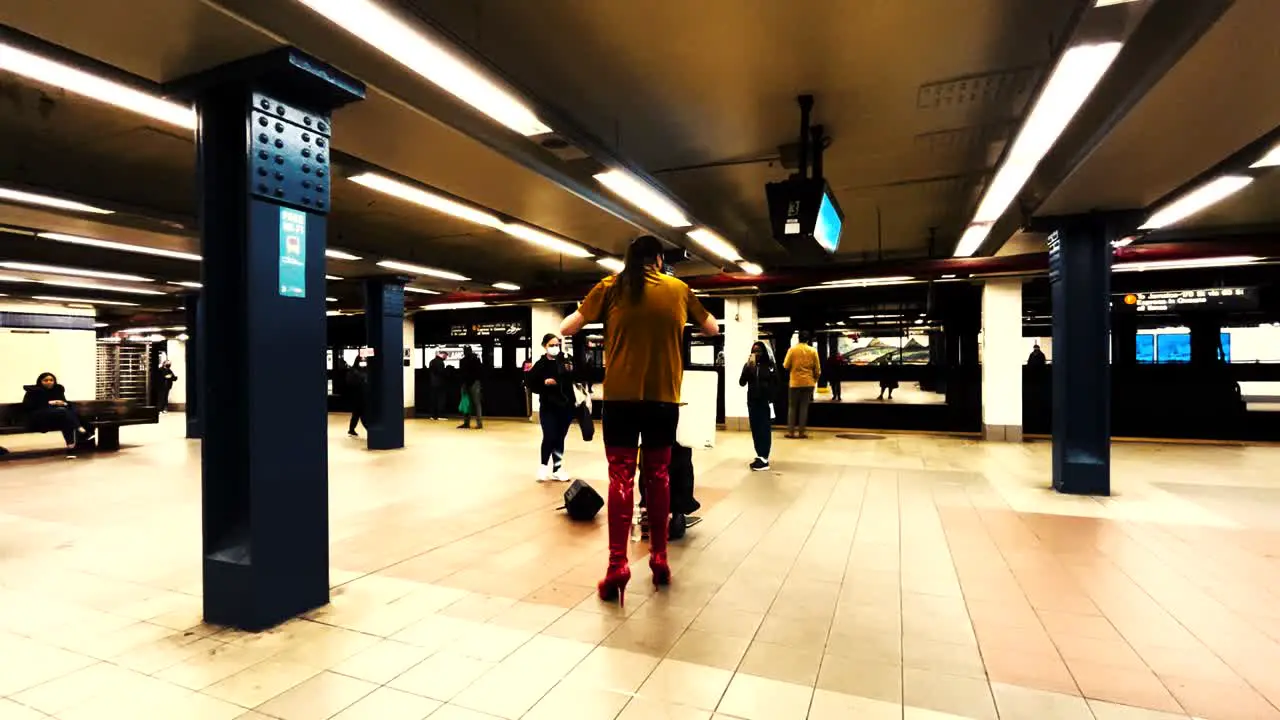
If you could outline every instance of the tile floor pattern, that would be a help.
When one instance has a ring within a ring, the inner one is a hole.
[[[592,592],[605,561],[603,525],[570,525],[554,510],[562,487],[531,482],[536,426],[494,422],[483,432],[462,432],[445,423],[411,422],[407,450],[375,454],[344,438],[342,420],[333,418],[330,447],[332,604],[270,632],[254,636],[200,623],[199,446],[181,439],[180,416],[155,428],[126,428],[127,449],[115,456],[0,463],[0,720],[118,718],[408,720],[895,719],[1116,720],[1280,718],[1280,448],[1118,445],[1113,498],[1062,497],[1047,490],[1049,446],[991,444],[916,436],[850,441],[819,434],[812,441],[778,441],[773,473],[749,474],[747,435],[721,434],[719,448],[695,453],[705,521],[672,551],[676,585],[655,595],[639,544],[626,609],[598,603]],[[601,448],[574,441],[567,456],[576,474],[603,485]]]

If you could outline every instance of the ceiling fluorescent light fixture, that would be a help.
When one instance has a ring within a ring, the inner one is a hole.
[[[344,278],[338,276],[330,275],[326,275],[325,278],[328,281],[340,281]]]
[[[422,310],[436,311],[441,310],[450,310],[476,308],[481,307],[485,307],[486,303],[478,301],[472,302],[464,302],[446,303],[422,306]]]
[[[147,295],[159,296],[166,294],[160,291],[111,285],[104,285],[93,283],[83,283],[74,281],[54,280],[35,280],[39,284],[62,287],[108,292],[114,292],[126,294]]]
[[[358,261],[362,259],[361,257],[344,251],[331,248],[326,248],[325,253],[326,258],[345,261]]]
[[[567,255],[580,258],[591,258],[593,253],[574,243],[554,236],[542,231],[520,224],[504,224],[501,229],[506,233],[530,243],[547,249]]]
[[[1144,230],[1160,229],[1177,223],[1198,213],[1244,188],[1253,181],[1252,177],[1240,175],[1227,175],[1215,179],[1189,192],[1155,212],[1140,228]]]
[[[337,302],[339,298],[331,297],[327,297],[325,298],[326,302]]]
[[[55,266],[33,263],[4,261],[0,263],[0,268],[16,271],[32,272],[59,275],[66,275],[108,280],[114,280],[128,282],[153,282],[150,278],[132,275],[59,266]]]
[[[374,190],[438,212],[481,225],[498,229],[503,228],[503,223],[499,218],[492,214],[403,182],[372,173],[363,173],[348,178],[353,182]]]
[[[598,264],[615,273],[621,272],[625,267],[625,263],[620,259],[609,257],[597,259]]]
[[[500,290],[511,291],[517,291],[521,289],[519,285],[507,282],[492,283],[492,287]]]
[[[49,302],[86,305],[97,305],[131,307],[138,307],[137,303],[110,300],[73,298],[56,296],[36,296],[32,299]]]
[[[737,249],[718,234],[705,228],[699,228],[687,233],[688,237],[705,250],[725,261],[736,263],[742,259]]]
[[[404,290],[409,293],[413,293],[429,295],[440,295],[440,292],[428,289],[409,286],[405,286]]]
[[[1264,258],[1254,256],[1222,256],[1182,260],[1154,261],[1140,261],[1117,263],[1112,266],[1112,272],[1138,272],[1152,270],[1196,269],[1228,267],[1247,265],[1259,262]]]
[[[197,114],[193,107],[165,99],[23,50],[0,42],[0,68],[41,83],[58,87],[74,94],[83,96],[193,131],[197,125]]]
[[[1280,166],[1280,142],[1266,154],[1251,166],[1251,168],[1260,168]]]
[[[188,281],[176,281],[168,283],[171,285],[194,289],[200,289],[204,286],[200,282]]]
[[[200,255],[196,254],[111,241],[53,232],[38,233],[40,238],[66,243],[111,250],[156,256],[187,261],[198,262],[202,259]]]
[[[692,224],[686,215],[673,203],[652,187],[623,170],[612,170],[594,175],[595,179],[616,194],[645,213],[671,227],[678,228],[688,227]]]
[[[1096,0],[1094,7],[1098,8],[1134,2],[1136,0]]]
[[[746,273],[752,275],[761,275],[764,271],[763,267],[756,263],[743,261],[738,263],[741,270]]]
[[[1075,45],[1064,52],[1036,101],[991,183],[986,190],[971,224],[995,223],[1011,204],[1039,163],[1052,147],[1116,58],[1122,46],[1121,42]]]
[[[513,131],[525,136],[548,134],[552,130],[537,118],[535,113],[517,97],[468,63],[454,55],[451,50],[399,19],[379,4],[368,0],[299,0],[306,6],[478,111]]]
[[[57,197],[5,188],[0,188],[0,201],[8,201],[17,203],[41,206],[64,210],[97,214],[113,214],[113,211]]]
[[[888,276],[890,277],[870,278],[857,278],[829,281],[822,283],[823,286],[835,287],[875,285],[898,284],[913,281],[915,277],[909,276]]]
[[[1111,244],[1113,248],[1122,248],[1130,245],[1137,240],[1137,235],[1129,235],[1113,241]]]
[[[378,266],[393,270],[397,270],[415,275],[435,277],[442,279],[463,282],[471,279],[456,273],[434,268],[396,261],[385,260],[377,263]]]
[[[969,225],[965,230],[954,253],[955,257],[967,257],[973,255],[981,246],[989,234],[992,227],[992,223],[977,223]]]

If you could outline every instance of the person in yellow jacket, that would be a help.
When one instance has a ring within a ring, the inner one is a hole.
[[[806,438],[809,407],[812,402],[815,390],[821,376],[821,361],[818,352],[809,343],[811,338],[809,333],[801,333],[799,344],[789,349],[784,360],[784,367],[789,373],[788,432],[786,438]]]

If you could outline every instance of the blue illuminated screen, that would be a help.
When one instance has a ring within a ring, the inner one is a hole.
[[[1136,337],[1136,359],[1138,363],[1153,363],[1155,360],[1154,356],[1155,352],[1155,335],[1141,334]]]
[[[842,221],[828,193],[824,192],[821,201],[813,235],[818,244],[829,253],[834,253],[838,249],[842,228]]]
[[[1156,336],[1142,335],[1138,336],[1138,362],[1152,362],[1152,340],[1154,340],[1154,361],[1158,363],[1189,363],[1191,359],[1190,333],[1179,333],[1177,334],[1164,334]],[[1220,334],[1220,339],[1224,362],[1231,362],[1231,341],[1230,334],[1225,332]]]

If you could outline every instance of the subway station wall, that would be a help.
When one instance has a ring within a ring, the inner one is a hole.
[[[90,310],[14,303],[8,304],[0,303],[0,403],[15,403],[23,400],[23,386],[32,384],[41,372],[53,372],[67,389],[68,398],[75,400],[94,398],[96,390],[96,334],[94,330],[94,312]]]

